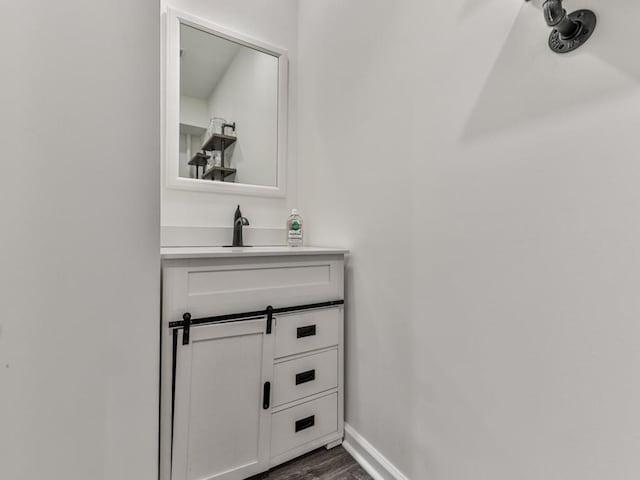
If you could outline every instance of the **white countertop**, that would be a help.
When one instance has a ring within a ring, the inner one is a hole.
[[[345,249],[313,247],[308,246],[296,247],[279,246],[263,247],[245,247],[235,248],[219,247],[161,247],[161,259],[213,258],[246,257],[269,256],[306,255],[339,254],[345,254],[349,251]]]

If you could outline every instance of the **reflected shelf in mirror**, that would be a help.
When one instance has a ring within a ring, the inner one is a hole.
[[[203,179],[216,181],[217,180],[221,181],[225,181],[225,178],[236,173],[237,169],[225,167],[219,167],[215,166],[205,171],[202,177]]]
[[[195,155],[192,158],[188,163],[189,165],[194,166],[199,166],[197,167],[206,166],[207,164],[207,159],[208,161],[211,157],[202,152],[200,152]]]
[[[223,151],[237,141],[237,137],[215,133],[209,138],[209,139],[205,141],[202,147],[202,150],[209,151]]]
[[[205,171],[208,161],[212,157],[203,152],[199,152],[190,159],[188,165],[196,167],[196,178],[198,178],[199,173],[199,169],[202,168],[203,176],[204,176]]]

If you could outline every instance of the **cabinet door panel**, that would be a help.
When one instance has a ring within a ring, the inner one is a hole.
[[[207,326],[192,327],[190,344],[182,346],[180,337],[177,356],[172,480],[239,480],[268,469],[270,411],[263,409],[263,385],[272,377],[272,345],[271,336],[265,336],[266,320],[262,319]]]

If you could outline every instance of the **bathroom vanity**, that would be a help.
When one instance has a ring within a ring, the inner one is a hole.
[[[303,247],[264,247],[242,248],[206,247],[169,247],[162,249],[162,292],[160,460],[160,480],[242,480],[317,448],[341,444],[343,435],[343,350],[344,250]],[[288,55],[284,49],[234,31],[199,16],[169,7],[166,11],[165,84],[164,187],[203,193],[279,197],[286,197],[288,126]],[[231,245],[243,245],[242,227],[250,223],[236,207]],[[187,236],[164,238],[163,244],[193,245],[205,239],[191,230]],[[269,243],[275,240],[257,237],[270,229],[253,229],[251,244]],[[224,226],[218,228],[225,231],[224,239],[211,236],[208,242],[224,244],[231,239]],[[284,232],[277,231],[276,239],[284,239]],[[166,232],[186,231],[181,226]]]
[[[317,448],[340,445],[343,437],[343,344],[344,250],[306,247],[269,247],[237,248],[209,247],[177,248],[162,249],[163,266],[161,400],[161,480],[193,480],[197,479],[242,480]]]

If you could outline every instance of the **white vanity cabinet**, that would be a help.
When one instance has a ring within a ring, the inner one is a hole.
[[[242,480],[319,447],[339,445],[343,436],[343,340],[344,250],[307,248],[203,248],[163,248],[163,282],[161,428],[161,480]]]

